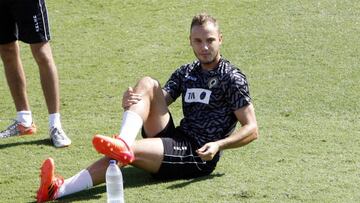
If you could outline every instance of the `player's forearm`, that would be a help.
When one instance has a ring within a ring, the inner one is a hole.
[[[219,146],[220,150],[228,149],[233,148],[237,148],[246,145],[254,140],[258,138],[258,128],[256,124],[251,125],[251,124],[243,126],[238,130],[225,139],[219,140],[217,142]]]
[[[171,106],[169,105],[172,104],[174,100],[173,99],[168,92],[167,92],[163,89],[162,91],[166,102],[167,106]]]

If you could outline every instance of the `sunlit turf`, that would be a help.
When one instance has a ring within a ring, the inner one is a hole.
[[[55,149],[48,140],[47,123],[47,112],[39,81],[38,71],[27,45],[21,44],[22,57],[28,81],[28,94],[35,121],[39,129],[38,135],[0,140],[0,202],[33,202],[39,183],[39,170],[42,160],[50,156],[54,158],[58,173],[65,177],[69,177],[86,167],[101,156],[92,148],[91,141],[93,134],[99,133],[107,135],[117,133],[121,122],[121,95],[124,90],[142,76],[148,75],[157,78],[163,85],[175,68],[194,59],[188,40],[190,22],[193,15],[205,10],[219,19],[224,38],[222,55],[238,66],[247,75],[260,129],[260,139],[243,148],[225,151],[214,173],[208,177],[196,179],[161,182],[152,179],[150,175],[136,168],[128,167],[123,170],[125,185],[125,197],[127,202],[359,202],[360,162],[360,121],[359,101],[360,96],[359,41],[360,3],[348,0],[293,1],[257,0],[239,1],[165,1],[161,0],[133,1],[84,1],[57,0],[47,2],[53,38],[51,44],[60,75],[62,119],[65,130],[73,141],[73,145],[64,149]],[[0,127],[4,129],[15,115],[15,109],[5,80],[3,68],[0,68]],[[101,185],[92,189],[64,198],[58,202],[106,202],[105,186]],[[183,115],[178,101],[170,108],[177,124]]]

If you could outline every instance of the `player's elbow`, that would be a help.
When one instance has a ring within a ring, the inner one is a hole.
[[[259,137],[259,133],[258,126],[256,125],[254,125],[252,131],[251,135],[252,141],[258,139]]]

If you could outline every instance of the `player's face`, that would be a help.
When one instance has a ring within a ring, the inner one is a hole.
[[[191,29],[190,38],[190,43],[193,49],[194,53],[201,63],[202,67],[205,69],[212,69],[216,66],[220,59],[220,46],[222,42],[222,36],[216,26],[212,23],[207,23],[200,26],[195,26]]]

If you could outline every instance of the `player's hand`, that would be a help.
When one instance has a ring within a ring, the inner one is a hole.
[[[216,154],[219,150],[219,144],[215,142],[210,142],[208,143],[207,143],[203,146],[197,150],[196,151],[200,158],[205,161],[209,161],[213,159]]]
[[[125,109],[131,106],[132,105],[136,104],[142,99],[141,94],[137,94],[134,92],[132,87],[128,87],[128,89],[124,92],[122,102],[122,107]]]

